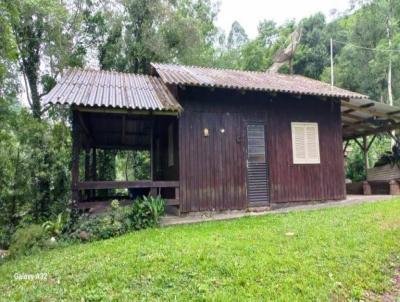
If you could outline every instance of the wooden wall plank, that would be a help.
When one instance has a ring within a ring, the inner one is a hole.
[[[205,210],[241,209],[247,207],[246,176],[246,152],[245,121],[250,120],[264,121],[266,126],[266,153],[269,165],[269,183],[270,199],[272,203],[334,199],[341,199],[345,197],[344,171],[342,149],[342,136],[339,104],[310,97],[294,98],[289,95],[283,95],[272,97],[265,93],[249,92],[243,95],[232,90],[219,89],[212,91],[206,89],[189,87],[184,90],[179,90],[179,100],[185,109],[179,120],[180,167],[179,171],[181,204],[182,212]],[[321,165],[294,165],[292,157],[291,131],[290,122],[319,122]],[[204,137],[203,128],[209,128],[209,137]],[[221,128],[225,129],[224,133],[219,132]]]

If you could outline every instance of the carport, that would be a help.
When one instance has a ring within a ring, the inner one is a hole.
[[[400,107],[389,105],[371,100],[355,99],[351,99],[347,100],[342,100],[341,105],[343,137],[344,147],[343,152],[345,153],[352,139],[359,146],[362,151],[364,158],[364,167],[366,175],[369,168],[368,152],[377,135],[381,134],[388,135],[397,142],[400,139],[392,132],[395,130],[400,128]],[[369,193],[370,187],[369,183],[364,183],[364,193]]]

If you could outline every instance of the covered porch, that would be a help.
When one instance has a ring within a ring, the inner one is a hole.
[[[84,209],[106,206],[114,199],[119,200],[122,204],[132,202],[137,196],[160,196],[165,199],[167,206],[179,208],[179,168],[178,145],[178,122],[176,113],[157,113],[145,111],[133,111],[108,109],[104,110],[75,107],[73,111],[73,151],[71,176],[72,174],[72,199],[76,207]],[[100,155],[111,158],[108,169],[117,169],[115,156],[121,156],[119,160],[124,166],[118,170],[124,179],[116,179],[118,173],[111,171],[110,175],[114,175],[115,179],[106,178],[98,165]],[[129,156],[140,150],[141,161],[129,161]],[[133,175],[127,171],[141,169],[139,175]]]
[[[146,195],[163,197],[169,206],[175,209],[179,209],[179,190],[178,117],[183,108],[176,100],[174,87],[167,87],[158,77],[107,71],[70,69],[45,98],[45,104],[69,106],[72,113],[72,146],[71,184],[73,205],[80,208],[90,208],[109,204],[114,198],[123,203],[131,202],[138,196]]]
[[[364,181],[355,182],[346,184],[347,194],[353,194],[374,195],[381,194],[400,195],[400,179],[394,175],[381,175],[377,178],[368,174],[371,169],[369,155],[372,146],[378,136],[387,136],[395,143],[400,143],[400,137],[396,133],[400,127],[400,107],[369,100],[348,99],[341,102],[341,109],[343,133],[343,152],[345,156],[352,142],[354,142],[356,147],[360,149],[363,156],[363,168],[365,175]]]

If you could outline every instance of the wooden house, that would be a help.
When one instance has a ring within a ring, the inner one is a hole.
[[[161,194],[167,201],[168,205],[180,213],[203,211],[242,209],[259,206],[279,206],[301,202],[345,199],[346,195],[343,150],[343,141],[391,130],[399,126],[398,113],[375,102],[368,100],[366,96],[331,86],[325,83],[300,76],[263,72],[254,72],[163,64],[152,64],[152,75],[138,75],[114,72],[70,69],[46,97],[45,102],[72,106],[73,122],[72,198],[84,208],[99,202],[95,190],[122,188],[128,189],[139,188],[150,194]],[[97,179],[96,152],[100,149],[123,150],[149,150],[151,157],[151,179],[131,181],[107,181]],[[79,173],[79,159],[82,152],[85,163],[85,173]]]

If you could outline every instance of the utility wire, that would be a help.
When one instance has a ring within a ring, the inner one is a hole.
[[[336,40],[332,40],[336,43],[338,43],[340,44],[352,46],[352,47],[361,49],[374,51],[387,52],[400,52],[400,49],[386,49],[372,48],[360,46],[352,43],[346,42]]]

